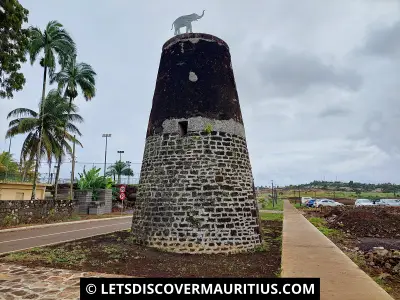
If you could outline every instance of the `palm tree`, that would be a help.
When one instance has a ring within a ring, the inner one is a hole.
[[[43,106],[45,104],[47,72],[49,71],[49,75],[53,75],[56,67],[56,57],[58,57],[59,64],[67,58],[67,57],[76,53],[76,49],[75,44],[69,34],[58,21],[50,21],[43,32],[38,27],[30,27],[30,41],[29,50],[31,65],[35,62],[39,54],[43,52],[43,56],[40,61],[40,63],[44,70],[43,73],[43,81],[41,102],[42,106],[39,110],[39,119],[43,121],[45,119],[40,117],[44,109]],[[38,142],[37,144],[35,172],[34,171],[32,193],[31,199],[35,199],[36,195],[36,185],[37,177],[40,161],[40,156],[42,148],[42,137],[44,124],[40,124],[37,138]]]
[[[37,159],[35,169],[36,174],[36,165],[40,164],[40,159],[45,156],[49,165],[53,156],[59,157],[60,153],[65,155],[65,150],[71,154],[71,148],[67,141],[74,141],[81,146],[83,145],[73,137],[72,133],[81,136],[79,129],[72,123],[76,122],[81,123],[84,119],[77,113],[77,107],[73,105],[71,108],[72,114],[68,112],[69,106],[67,101],[60,95],[58,90],[55,89],[50,91],[44,102],[39,104],[42,109],[41,117],[37,112],[30,109],[24,108],[18,108],[12,111],[8,114],[7,118],[16,117],[9,124],[9,128],[5,137],[11,137],[20,134],[27,134],[22,146],[21,153],[21,161],[32,161],[36,155]],[[64,125],[66,123],[67,132],[64,136]],[[38,146],[40,142],[41,147],[39,152]],[[39,141],[42,136],[42,142]]]
[[[76,63],[76,55],[73,55],[66,58],[62,65],[61,71],[51,76],[50,83],[58,82],[59,91],[65,89],[64,94],[69,100],[69,108],[71,108],[73,100],[78,96],[78,87],[87,101],[91,100],[95,95],[96,91],[95,86],[95,78],[96,74],[92,67],[85,63]],[[52,199],[55,201],[57,196],[57,189],[61,164],[61,155],[57,159],[57,167],[55,179],[55,192]],[[72,192],[73,194],[72,182],[71,185],[71,200],[73,197]],[[66,129],[64,127],[64,135]]]
[[[128,163],[120,161],[116,161],[116,163],[108,167],[108,172],[105,174],[108,176],[117,175],[117,183],[120,184],[121,180],[121,175],[128,176],[132,176],[134,175],[133,170],[129,167]]]
[[[22,178],[22,182],[25,182],[27,176],[29,177],[27,178],[32,178],[34,173],[35,163],[36,162],[32,159],[34,158],[31,158],[27,160],[26,159],[24,160],[21,159],[20,164],[20,170]]]
[[[8,152],[2,151],[4,152],[0,153],[0,180],[4,176],[6,180],[7,174],[8,173],[9,173],[13,176],[17,173],[18,169],[18,164],[13,158],[12,154]]]

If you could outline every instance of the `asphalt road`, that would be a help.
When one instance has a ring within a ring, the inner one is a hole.
[[[128,229],[131,227],[132,217],[128,217],[126,218],[118,218],[111,220],[104,220],[84,223],[68,224],[42,228],[35,228],[24,230],[0,233],[0,254],[10,252],[22,250],[34,247],[42,246],[64,242],[112,232],[122,230]]]

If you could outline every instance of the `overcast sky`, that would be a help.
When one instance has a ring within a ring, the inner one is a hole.
[[[110,1],[46,0],[35,1],[21,0],[22,5],[30,11],[29,24],[43,28],[51,20],[59,20],[71,34],[78,46],[78,60],[91,64],[97,72],[97,96],[89,103],[79,96],[76,102],[85,121],[81,126],[83,148],[77,148],[77,172],[81,171],[85,162],[88,169],[96,162],[100,168],[104,160],[104,140],[101,133],[112,133],[108,146],[108,162],[116,161],[119,157],[116,151],[124,149],[123,160],[131,160],[137,178],[144,149],[145,136],[162,46],[172,35],[171,24],[180,15],[205,12],[204,18],[193,24],[193,31],[214,34],[226,41],[230,47],[233,65],[245,126],[249,151],[256,185],[269,185],[272,179],[279,185],[303,183],[316,179],[373,182],[400,182],[400,0],[205,0],[201,1],[121,0]],[[11,100],[0,100],[0,120],[1,148],[8,150],[8,142],[4,138],[8,123],[6,116],[9,111],[18,107],[37,109],[41,94],[42,71],[38,63],[32,66],[28,63],[22,68],[27,80],[26,87]],[[11,150],[18,158],[23,137],[13,139]],[[69,178],[70,163],[65,163],[61,171],[61,178]],[[40,171],[48,172],[44,164]]]

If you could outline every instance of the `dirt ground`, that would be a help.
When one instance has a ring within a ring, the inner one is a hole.
[[[342,229],[350,232],[354,237],[367,237],[390,238],[400,238],[400,207],[386,208],[369,208],[344,209],[340,208],[335,208],[323,214],[323,216],[328,222],[330,228]]]
[[[367,208],[336,208],[323,211],[303,209],[303,213],[311,222],[314,217],[325,219],[325,225],[329,230],[321,230],[345,253],[365,272],[379,284],[396,300],[400,300],[400,273],[393,267],[400,262],[400,208],[375,208],[371,209]],[[384,247],[380,250],[374,250],[374,247]],[[384,256],[378,253],[389,253]]]
[[[282,221],[262,221],[263,232],[265,236],[264,246],[251,253],[230,255],[217,254],[213,255],[195,254],[182,255],[158,251],[153,249],[133,244],[128,231],[123,231],[105,235],[84,239],[77,241],[10,254],[0,258],[1,262],[11,262],[29,266],[41,266],[124,275],[139,277],[251,277],[276,277],[280,275],[281,257],[281,243]]]

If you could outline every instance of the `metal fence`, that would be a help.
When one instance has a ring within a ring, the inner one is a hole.
[[[34,177],[30,175],[25,177],[24,175],[18,172],[19,173],[0,173],[0,182],[21,182],[32,183]],[[37,183],[51,184],[55,184],[55,177],[53,173],[51,173],[50,176],[47,174],[40,175],[37,179]],[[138,184],[140,178],[136,176],[121,176],[120,181],[121,184]],[[71,178],[60,178],[58,182],[60,184],[64,184],[71,183]],[[115,176],[115,181],[113,177],[113,180],[118,184],[118,178],[119,177]],[[79,178],[76,177],[74,180],[74,184],[78,182]]]

